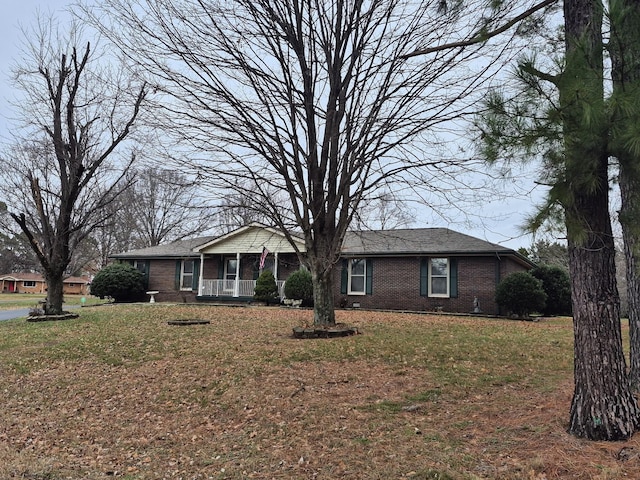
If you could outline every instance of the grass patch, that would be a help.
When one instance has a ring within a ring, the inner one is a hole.
[[[80,318],[61,322],[26,323],[23,319],[0,323],[0,373],[4,379],[0,397],[0,478],[14,478],[18,471],[36,478],[214,478],[476,479],[613,478],[611,472],[631,478],[640,466],[637,456],[622,463],[614,453],[624,446],[640,450],[637,440],[611,446],[578,441],[565,433],[572,374],[572,327],[569,318],[534,323],[489,319],[351,311],[337,311],[338,321],[358,326],[364,334],[336,339],[295,340],[290,328],[312,318],[309,310],[136,304],[82,309]],[[171,327],[166,321],[181,318],[210,320],[212,324]]]
[[[39,302],[44,301],[47,295],[41,294],[36,294],[14,293],[8,294],[4,293],[0,293],[0,310],[5,310],[31,308],[39,305]],[[74,306],[84,305],[89,306],[105,303],[105,300],[89,295],[64,295],[64,304]],[[82,302],[82,298],[84,298],[85,302]]]

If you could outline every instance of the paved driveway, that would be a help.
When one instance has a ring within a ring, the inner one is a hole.
[[[0,310],[0,321],[8,320],[18,318],[29,316],[28,315],[31,309],[28,308],[24,309],[18,309],[4,310]],[[80,307],[77,305],[63,306],[64,310],[72,310]]]
[[[30,309],[14,309],[10,310],[0,310],[0,321],[8,320],[16,318],[25,317],[29,314]]]

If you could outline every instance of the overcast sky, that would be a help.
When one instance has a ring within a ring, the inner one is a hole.
[[[21,0],[4,2],[0,22],[0,65],[2,65],[2,74],[0,80],[0,141],[5,142],[9,136],[7,119],[13,117],[9,100],[15,95],[10,79],[10,67],[20,56],[21,26],[29,28],[34,25],[37,11],[54,12],[60,21],[69,14],[64,10],[74,2],[70,0]],[[468,225],[431,223],[435,220],[420,220],[416,227],[446,227],[512,248],[527,247],[531,245],[531,237],[523,235],[519,230],[518,226],[523,223],[525,216],[533,211],[532,203],[538,199],[540,195],[537,191],[527,200],[499,201],[492,204],[477,205],[469,212],[471,217],[480,218],[489,214],[500,214],[501,220],[488,220],[482,225],[472,227]]]
[[[14,94],[14,90],[11,84],[11,68],[13,64],[21,55],[21,47],[20,43],[22,38],[21,27],[29,28],[35,24],[36,14],[39,10],[43,13],[53,12],[61,19],[65,17],[65,8],[73,2],[67,0],[20,0],[3,2],[2,11],[0,15],[0,57],[1,72],[0,81],[0,140],[5,141],[8,137],[7,119],[12,116],[9,103]]]

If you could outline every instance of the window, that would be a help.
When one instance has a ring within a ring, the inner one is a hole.
[[[30,287],[32,288],[36,286],[36,282],[34,281],[23,281],[23,286],[26,287]]]
[[[183,260],[182,262],[180,276],[180,290],[192,290],[194,284],[193,280],[195,272],[194,271],[194,260]]]
[[[429,296],[434,297],[449,297],[449,263],[447,258],[431,258],[429,261]]]
[[[136,260],[135,262],[134,260],[134,267],[144,275],[146,276],[147,272],[147,265],[146,261],[140,261]]]
[[[366,259],[351,259],[349,262],[348,293],[352,295],[365,295],[366,275]]]

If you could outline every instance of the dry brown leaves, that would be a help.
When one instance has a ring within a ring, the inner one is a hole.
[[[611,479],[640,477],[640,447],[638,437],[626,443],[595,443],[578,440],[565,434],[572,385],[570,375],[550,393],[513,383],[479,391],[444,389],[442,395],[411,401],[415,393],[439,390],[428,369],[368,357],[349,360],[303,359],[308,349],[322,347],[322,342],[338,342],[345,349],[353,348],[359,339],[292,340],[289,327],[306,318],[310,313],[276,309],[216,309],[216,324],[190,327],[167,327],[166,321],[171,310],[160,310],[147,320],[160,332],[157,340],[168,348],[164,357],[112,366],[89,356],[72,361],[60,360],[23,374],[4,367],[0,435],[0,477],[48,480],[125,478],[130,479],[445,479]],[[341,319],[367,329],[381,326],[411,328],[412,323],[442,325],[471,319],[358,312],[340,312]],[[545,328],[515,322],[513,328]]]

